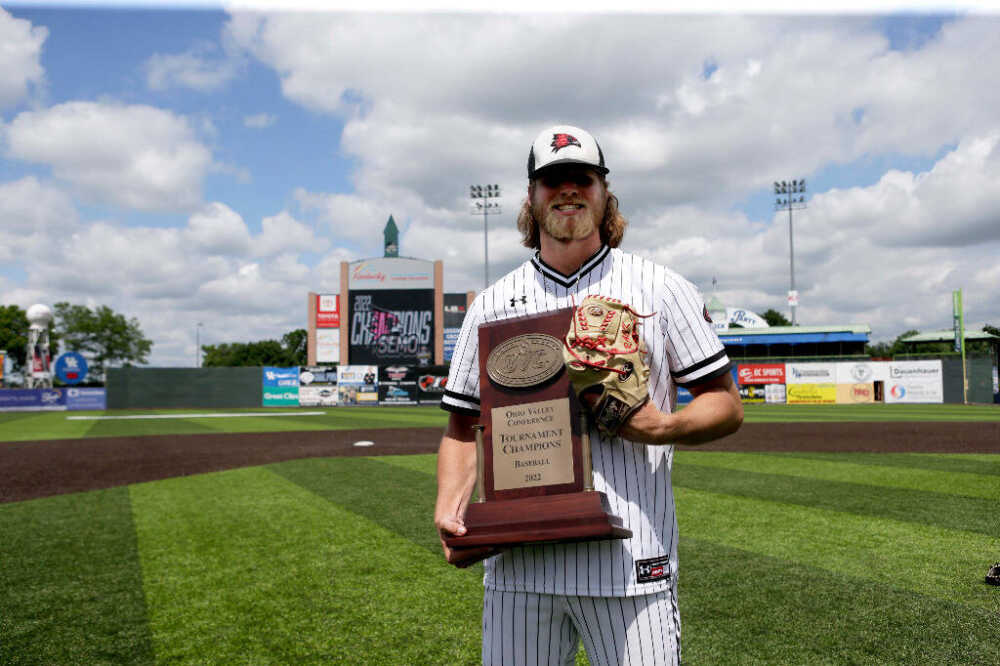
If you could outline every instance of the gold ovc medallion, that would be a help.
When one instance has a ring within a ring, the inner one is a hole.
[[[549,334],[531,333],[510,338],[494,348],[487,358],[487,374],[494,383],[510,388],[523,388],[540,384],[554,377],[564,366],[562,340]]]

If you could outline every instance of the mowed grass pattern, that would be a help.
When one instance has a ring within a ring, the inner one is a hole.
[[[435,489],[435,455],[300,460],[0,506],[0,663],[235,663],[478,664],[482,567],[459,571],[442,563],[431,521]],[[987,566],[1000,557],[995,507],[1000,499],[1000,455],[846,454],[743,454],[682,450],[675,456],[674,479],[681,532],[680,598],[686,664],[1000,663],[1000,589],[982,583]]]
[[[445,427],[448,413],[435,406],[417,407],[367,408],[361,407],[278,409],[120,410],[104,412],[36,412],[0,413],[0,441],[22,441],[75,438],[163,435],[278,432],[392,428]],[[92,417],[109,416],[122,418],[85,420],[76,418],[81,416]],[[154,417],[158,415],[170,418],[132,418],[137,417]],[[233,417],[214,416],[228,414]]]

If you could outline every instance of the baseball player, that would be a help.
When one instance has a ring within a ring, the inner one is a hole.
[[[675,444],[698,444],[734,432],[742,422],[742,405],[730,375],[730,361],[713,329],[702,299],[693,285],[668,268],[618,249],[626,223],[607,187],[605,158],[595,139],[580,127],[558,126],[544,130],[531,145],[528,161],[528,195],[517,221],[526,246],[536,251],[529,260],[478,295],[469,310],[456,345],[442,407],[452,413],[439,450],[435,522],[440,534],[464,534],[463,516],[475,484],[476,459],[473,427],[479,416],[478,326],[487,322],[574,306],[590,295],[620,300],[645,317],[640,330],[649,365],[648,398],[613,435],[591,426],[594,489],[606,493],[612,511],[634,535],[630,539],[514,547],[485,561],[482,660],[484,664],[572,664],[580,639],[592,664],[678,664],[681,656],[680,625],[677,601],[677,525],[670,476]],[[681,411],[673,414],[677,386],[688,387],[695,399]]]

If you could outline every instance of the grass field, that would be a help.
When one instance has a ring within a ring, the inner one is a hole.
[[[435,407],[401,407],[385,408],[342,407],[336,408],[209,410],[123,410],[103,412],[0,412],[0,442],[90,437],[136,436],[158,434],[201,434],[221,432],[266,432],[414,427],[444,427],[448,413]],[[747,422],[888,421],[1000,421],[1000,405],[937,405],[749,405],[745,406]],[[207,414],[240,414],[232,419],[196,415]],[[175,418],[186,413],[193,415],[186,418]],[[113,416],[107,420],[92,417]],[[136,418],[159,416],[170,418]]]
[[[477,664],[482,567],[461,571],[443,564],[432,524],[435,459],[434,455],[300,460],[0,505],[0,664],[225,663]],[[1000,455],[890,454],[750,454],[683,450],[676,453],[673,478],[680,524],[680,598],[686,664],[1000,663],[1000,589],[982,583],[987,567],[1000,558]],[[339,409],[320,417],[263,417],[67,422],[64,414],[0,415],[0,439],[18,439],[165,432],[220,432],[246,428],[350,428],[445,423],[440,409]],[[996,408],[886,409],[787,408],[809,420],[881,418],[998,418]],[[778,416],[770,406],[748,409],[748,420]]]

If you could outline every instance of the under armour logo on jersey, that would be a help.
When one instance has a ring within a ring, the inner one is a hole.
[[[551,143],[553,153],[559,152],[557,151],[568,146],[574,145],[582,148],[582,146],[578,139],[569,134],[563,133],[555,133]]]
[[[510,306],[515,308],[517,299],[515,297],[511,297],[510,302]],[[526,296],[522,295],[519,300],[521,304],[526,304],[527,300]]]
[[[669,579],[670,575],[669,570],[669,556],[662,556],[660,557],[636,561],[637,582],[642,583],[651,582],[663,579]]]

